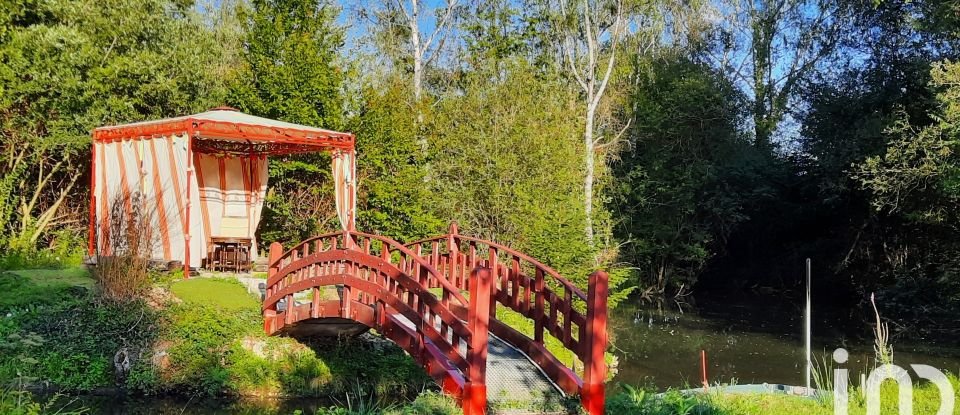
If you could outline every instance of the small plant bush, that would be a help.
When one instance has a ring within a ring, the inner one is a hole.
[[[419,366],[397,347],[389,344],[371,344],[367,341],[346,339],[304,344],[291,338],[267,337],[263,332],[263,323],[258,302],[235,279],[209,278],[170,283],[171,291],[182,301],[168,305],[160,316],[160,331],[153,354],[163,354],[163,365],[144,359],[133,370],[125,386],[142,393],[181,392],[204,395],[309,396],[340,396],[359,387],[378,396],[406,397],[431,381]]]
[[[9,311],[42,307],[57,305],[70,302],[85,294],[86,288],[68,284],[53,284],[41,285],[30,278],[13,272],[0,272],[0,297],[0,311]]]
[[[154,235],[153,212],[147,205],[143,197],[136,193],[128,197],[113,199],[108,220],[104,223],[99,224],[99,237],[97,263],[93,271],[100,299],[109,302],[125,302],[142,298],[151,285],[152,279],[149,271],[151,258],[157,242]]]
[[[55,395],[44,404],[35,401],[34,397],[28,392],[20,390],[8,389],[0,388],[0,414],[9,415],[41,415],[45,414],[68,415],[76,415],[88,413],[85,408],[70,410],[64,409],[68,406],[73,406],[69,400],[63,399],[61,395]]]

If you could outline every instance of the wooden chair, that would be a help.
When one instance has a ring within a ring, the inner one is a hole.
[[[245,271],[250,269],[252,240],[249,230],[249,221],[247,217],[226,216],[221,219],[220,233],[211,237],[211,244],[208,256],[208,262],[212,269],[237,272]]]

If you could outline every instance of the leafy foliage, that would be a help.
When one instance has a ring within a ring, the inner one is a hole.
[[[358,229],[382,234],[401,241],[410,241],[439,233],[445,224],[439,219],[433,204],[436,198],[426,182],[428,156],[417,141],[417,131],[416,112],[409,98],[412,93],[402,80],[396,77],[390,77],[375,84],[365,85],[362,91],[362,105],[357,115],[351,122],[351,130],[358,136],[358,173],[360,185],[358,191]]]
[[[243,65],[230,79],[228,102],[242,111],[269,118],[318,127],[337,129],[344,125],[342,90],[344,75],[337,55],[344,41],[344,31],[334,22],[340,7],[324,0],[255,0],[246,8],[240,8],[239,14],[244,28],[242,55]],[[263,217],[259,230],[261,241],[295,242],[336,226],[330,176],[330,157],[326,154],[306,154],[270,160],[268,171],[271,188],[267,195]]]
[[[101,125],[185,114],[204,109],[222,98],[222,86],[215,74],[219,64],[220,48],[187,5],[164,0],[110,1],[58,0],[49,2],[25,1],[5,2],[0,11],[0,21],[5,22],[0,34],[0,149],[4,162],[0,164],[0,241],[16,251],[30,251],[38,247],[59,245],[55,230],[85,218],[80,208],[85,197],[81,185],[88,163],[89,131]]]
[[[733,227],[744,220],[743,203],[751,190],[742,176],[749,170],[750,149],[737,127],[743,116],[741,96],[731,83],[705,65],[669,53],[659,59],[637,58],[634,69],[636,82],[631,102],[636,126],[631,132],[628,146],[614,165],[613,200],[611,207],[618,219],[617,236],[628,243],[621,251],[626,260],[640,268],[642,282],[659,292],[691,287]]]
[[[596,262],[598,253],[583,237],[584,215],[580,190],[582,185],[581,146],[571,138],[579,135],[580,121],[564,115],[575,110],[575,96],[553,77],[539,76],[533,67],[522,58],[505,63],[502,80],[490,81],[489,74],[481,71],[465,78],[461,90],[445,98],[438,109],[431,129],[436,132],[430,145],[435,151],[433,168],[436,173],[432,183],[438,196],[437,205],[439,216],[456,220],[464,233],[500,242],[526,253],[556,268],[564,275],[585,287],[587,276],[596,267],[610,264]],[[614,300],[623,297],[624,274],[611,274],[611,286],[621,288]]]

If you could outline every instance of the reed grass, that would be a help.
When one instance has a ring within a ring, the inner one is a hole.
[[[147,206],[145,199],[137,192],[127,197],[115,198],[111,203],[108,217],[99,227],[99,240],[96,265],[92,271],[96,286],[98,297],[101,301],[112,303],[124,303],[142,298],[151,287],[151,278],[149,273],[150,261],[154,248],[157,244],[154,233],[153,210]]]

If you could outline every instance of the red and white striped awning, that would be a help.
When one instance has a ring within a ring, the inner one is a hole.
[[[297,153],[339,150],[353,152],[355,140],[352,134],[280,121],[247,114],[229,107],[219,107],[204,112],[185,116],[164,119],[101,127],[94,130],[93,135],[94,141],[106,142],[136,138],[150,138],[185,133],[193,137],[196,151],[206,153],[279,155]]]

